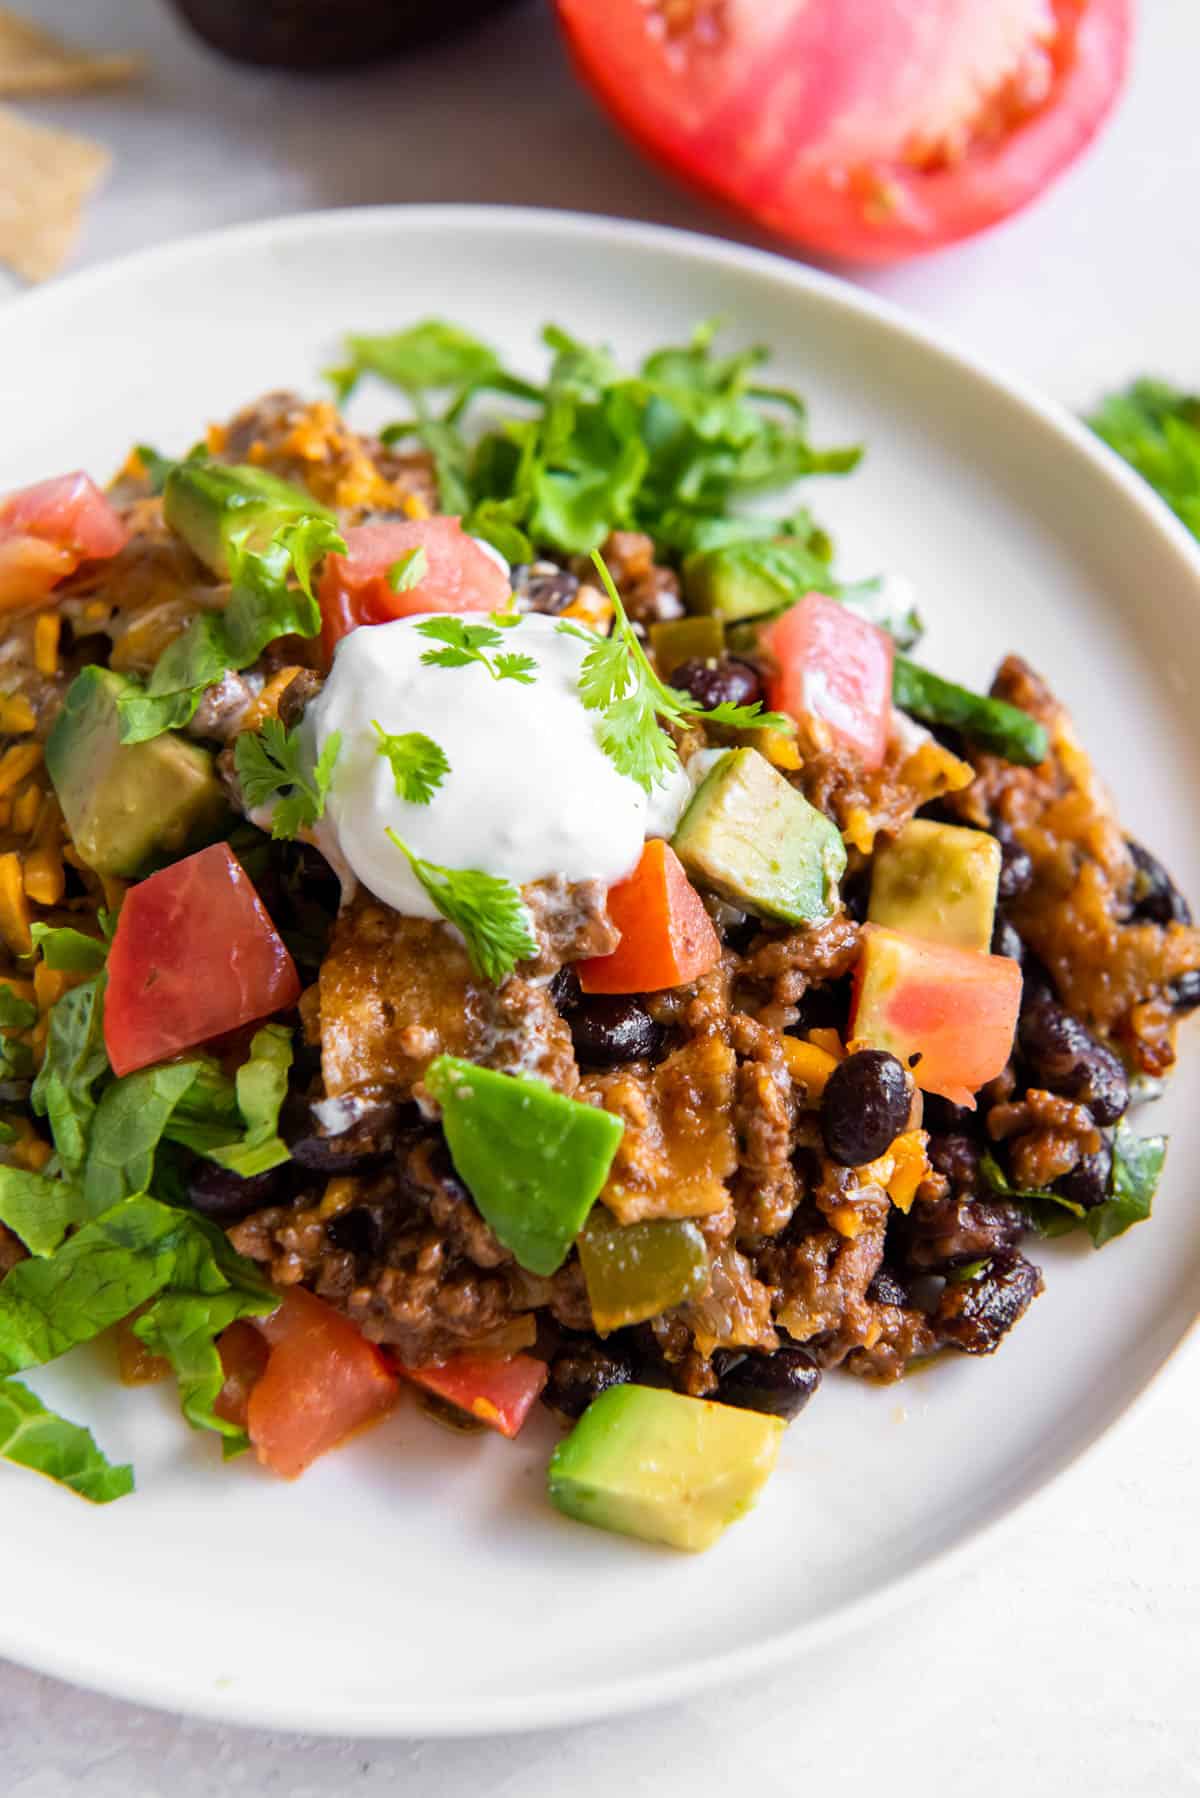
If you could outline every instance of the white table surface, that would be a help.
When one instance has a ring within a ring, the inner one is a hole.
[[[1072,1790],[1096,1798],[1178,1798],[1200,1790],[1200,1567],[1195,1536],[1200,1480],[1195,1444],[1200,1340],[1192,1339],[1121,1429],[981,1552],[969,1572],[930,1589],[901,1616],[758,1684],[643,1717],[529,1737],[453,1744],[335,1742],[220,1729],[93,1697],[18,1668],[0,1664],[0,1789],[7,1798],[190,1798],[261,1793],[293,1798],[463,1795],[686,1798],[763,1787],[791,1793],[1036,1795]],[[152,0],[18,0],[25,11],[106,47],[145,49],[152,72],[142,91],[32,108],[33,115],[93,133],[116,151],[114,177],[91,209],[77,263],[90,263],[200,229],[288,210],[354,203],[447,200],[524,202],[617,213],[734,235],[736,227],[646,168],[618,142],[571,81],[544,10],[531,0],[469,39],[381,72],[314,83],[232,69],[192,44]],[[1133,374],[1153,369],[1200,387],[1200,7],[1195,0],[1145,0],[1135,78],[1118,121],[1095,152],[1036,209],[978,242],[868,282],[978,351],[1075,407]]]

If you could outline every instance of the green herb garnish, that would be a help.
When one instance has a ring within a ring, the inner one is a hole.
[[[1194,535],[1200,538],[1200,395],[1186,393],[1160,380],[1141,379],[1122,392],[1108,396],[1085,422],[1151,485]]]
[[[520,960],[536,955],[538,947],[532,917],[514,883],[478,870],[451,869],[428,862],[417,856],[390,827],[385,833],[407,859],[416,878],[441,915],[462,933],[472,965],[478,975],[499,986]]]
[[[426,651],[420,659],[423,665],[447,668],[466,666],[475,663],[482,665],[494,680],[511,679],[523,685],[534,685],[538,665],[535,659],[527,655],[506,652],[490,657],[486,652],[499,646],[503,641],[502,628],[494,624],[485,625],[469,624],[457,616],[426,619],[415,627],[419,634],[441,643],[443,648]]]
[[[408,803],[423,805],[430,803],[434,794],[450,771],[450,764],[441,746],[422,732],[395,734],[386,732],[378,721],[372,720],[373,726],[379,737],[378,753],[389,760],[394,776],[397,795]]]
[[[323,816],[333,770],[341,745],[341,733],[331,733],[315,765],[308,766],[298,728],[288,731],[276,717],[266,719],[260,732],[244,731],[236,739],[234,755],[236,769],[246,806],[252,810],[274,801],[270,834],[277,839],[293,839],[304,829],[313,827]]]

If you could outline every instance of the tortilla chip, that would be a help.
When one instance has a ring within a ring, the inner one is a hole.
[[[78,235],[84,201],[106,173],[112,160],[107,150],[88,139],[28,123],[9,109],[0,107],[0,260],[28,281],[40,281],[57,272],[70,253]]]
[[[111,53],[95,53],[66,44],[52,34],[0,7],[0,97],[16,97],[73,93],[124,83],[139,75],[145,63],[141,57]]]

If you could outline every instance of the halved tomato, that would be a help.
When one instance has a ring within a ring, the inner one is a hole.
[[[396,1403],[400,1384],[380,1353],[349,1320],[307,1290],[295,1286],[286,1295],[277,1311],[257,1324],[270,1347],[266,1367],[251,1388],[245,1408],[246,1426],[260,1463],[285,1478],[296,1478],[315,1460],[360,1429],[384,1416]],[[243,1349],[236,1349],[240,1374]]]
[[[347,554],[330,554],[326,559],[319,586],[325,654],[330,658],[338,641],[356,627],[423,613],[491,612],[505,608],[511,588],[499,564],[464,531],[457,517],[435,517],[427,519],[363,525],[346,531]],[[399,563],[403,568],[394,584],[389,576]]]
[[[125,1075],[295,1004],[301,983],[292,960],[243,867],[225,844],[217,844],[187,857],[131,887],[122,907],[109,956],[104,1023],[105,1045],[115,1073]]]
[[[76,472],[47,480],[0,498],[0,608],[36,603],[85,560],[110,558],[125,546],[129,532],[115,509],[85,473]]]
[[[659,161],[783,235],[835,256],[874,263],[895,260],[981,230],[1027,203],[1086,146],[1114,104],[1127,65],[1133,0],[812,0],[555,0],[579,70],[620,125]]]

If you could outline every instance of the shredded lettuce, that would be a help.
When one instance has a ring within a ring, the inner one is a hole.
[[[0,1379],[0,1458],[45,1475],[91,1502],[103,1504],[127,1495],[135,1489],[132,1467],[109,1463],[88,1430],[53,1413],[22,1382]]]

